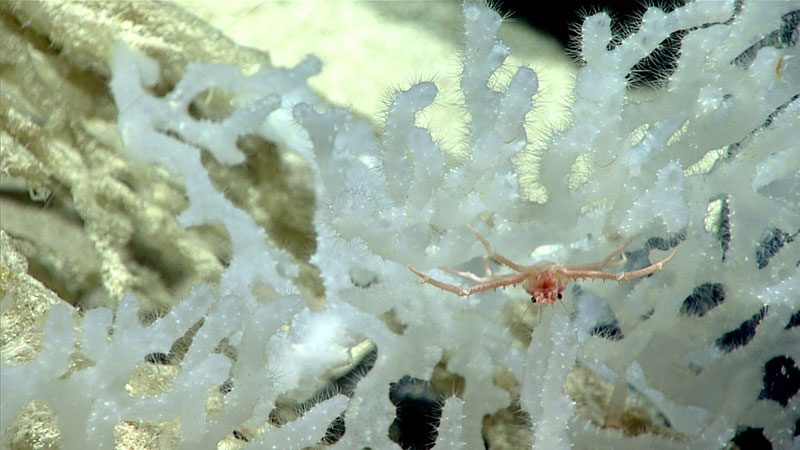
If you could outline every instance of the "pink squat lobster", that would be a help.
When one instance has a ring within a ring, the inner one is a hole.
[[[551,305],[562,298],[562,293],[570,280],[587,278],[608,280],[627,281],[647,275],[659,270],[676,255],[676,250],[659,262],[635,271],[614,273],[604,271],[604,269],[625,264],[626,258],[622,252],[630,244],[632,238],[600,262],[585,264],[569,265],[544,261],[528,266],[516,264],[494,251],[486,239],[471,226],[467,225],[470,231],[482,242],[488,253],[482,260],[486,274],[482,277],[470,272],[464,272],[444,267],[440,269],[476,281],[475,285],[467,287],[456,286],[433,279],[409,265],[409,269],[422,279],[421,284],[427,283],[460,296],[467,296],[482,291],[521,284],[528,294],[532,296],[531,301],[538,304],[540,309],[542,305]],[[511,274],[492,276],[487,262],[489,257],[515,271]],[[619,259],[613,260],[621,255]]]

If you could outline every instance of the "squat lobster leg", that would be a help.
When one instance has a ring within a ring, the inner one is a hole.
[[[520,265],[515,263],[511,261],[494,251],[486,239],[474,228],[471,225],[467,224],[467,228],[481,241],[485,248],[487,252],[487,256],[490,257],[500,263],[507,266],[517,272],[524,272],[527,266]],[[484,264],[486,264],[486,257],[484,257]],[[488,269],[488,265],[484,265]]]
[[[677,254],[675,249],[670,255],[658,262],[644,268],[628,272],[611,273],[597,270],[576,270],[576,266],[570,265],[562,266],[562,273],[570,279],[582,279],[587,278],[608,280],[614,280],[620,282],[627,281],[651,274],[662,269],[664,265],[672,259]],[[624,256],[620,261],[610,264],[615,266],[625,262]]]
[[[571,279],[592,279],[615,280],[619,282],[627,281],[651,274],[662,269],[677,254],[675,249],[670,255],[656,263],[644,268],[633,271],[615,273],[603,271],[603,269],[624,264],[626,260],[623,250],[631,243],[632,238],[601,261],[587,264],[569,265],[544,261],[528,266],[516,264],[494,251],[488,241],[472,227],[467,225],[468,229],[482,242],[488,254],[483,259],[485,276],[481,277],[471,272],[459,271],[448,268],[441,268],[446,271],[479,282],[473,286],[465,287],[457,286],[433,279],[409,265],[409,269],[422,279],[421,283],[430,284],[444,290],[452,292],[460,296],[467,296],[482,291],[521,284],[531,296],[531,301],[540,305],[553,304],[562,297],[562,293]],[[488,257],[512,269],[515,273],[493,276],[488,266]]]
[[[511,285],[517,285],[524,282],[529,276],[523,273],[514,273],[495,277],[485,282],[468,287],[464,287],[453,285],[436,280],[416,270],[413,266],[409,265],[409,269],[422,279],[421,284],[430,284],[444,290],[452,292],[460,296],[468,296],[474,293]],[[465,274],[476,276],[469,272],[462,272]],[[454,273],[461,275],[462,273],[454,271]],[[472,278],[464,274],[464,277]]]
[[[623,265],[627,260],[623,252],[633,240],[633,238],[629,238],[629,239],[600,262],[583,264],[569,265],[563,265],[573,271],[601,271],[601,269]],[[615,261],[614,260],[618,257],[620,258]]]

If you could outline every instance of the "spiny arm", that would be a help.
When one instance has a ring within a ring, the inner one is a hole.
[[[516,273],[495,277],[488,281],[468,287],[464,287],[453,285],[436,280],[415,269],[413,266],[409,265],[409,269],[415,274],[421,278],[421,284],[430,284],[441,289],[452,292],[460,296],[468,296],[474,293],[497,288],[520,284],[531,275],[528,273]]]
[[[583,278],[615,280],[620,282],[635,279],[652,273],[661,270],[666,263],[673,259],[677,252],[675,249],[670,255],[658,262],[644,268],[635,271],[614,273],[597,270],[584,270],[585,265],[567,265],[554,269],[563,275],[571,279],[581,279]]]

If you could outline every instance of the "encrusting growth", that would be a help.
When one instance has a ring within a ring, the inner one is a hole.
[[[465,296],[491,289],[522,284],[524,289],[532,296],[531,301],[540,305],[551,305],[562,298],[562,293],[571,279],[596,279],[626,281],[647,275],[659,270],[676,255],[676,250],[660,261],[644,268],[635,271],[612,273],[603,269],[624,264],[626,260],[623,250],[630,244],[632,238],[601,261],[587,264],[569,265],[544,261],[528,266],[524,266],[513,262],[494,251],[486,239],[474,228],[468,225],[469,230],[482,242],[488,253],[483,259],[485,275],[481,277],[471,272],[459,271],[448,268],[441,268],[446,271],[479,282],[474,286],[464,287],[453,285],[436,280],[422,273],[409,265],[409,269],[422,279],[421,283],[426,283],[454,293],[460,296]],[[515,273],[493,276],[488,265],[488,257],[512,269]]]

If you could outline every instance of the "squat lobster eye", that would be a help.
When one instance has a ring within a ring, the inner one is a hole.
[[[623,250],[630,244],[632,238],[601,261],[587,264],[569,265],[544,261],[528,266],[516,264],[494,251],[486,239],[471,226],[467,225],[470,231],[482,242],[488,254],[483,258],[485,275],[481,277],[471,272],[457,271],[443,266],[442,270],[479,282],[477,284],[467,287],[456,286],[436,280],[420,272],[409,264],[409,269],[422,279],[421,284],[430,284],[444,290],[452,292],[460,296],[467,296],[478,292],[522,284],[524,289],[530,294],[532,303],[550,305],[563,298],[562,292],[571,279],[595,279],[627,281],[647,275],[662,269],[664,265],[676,256],[676,249],[667,257],[654,264],[635,271],[614,273],[605,271],[604,269],[624,264],[626,260]],[[488,257],[512,269],[514,273],[503,275],[492,276],[488,266]]]
[[[530,300],[531,302],[535,304],[538,303],[536,297],[532,296]],[[559,300],[561,300],[563,297],[564,296],[560,293],[558,293],[557,298]]]

